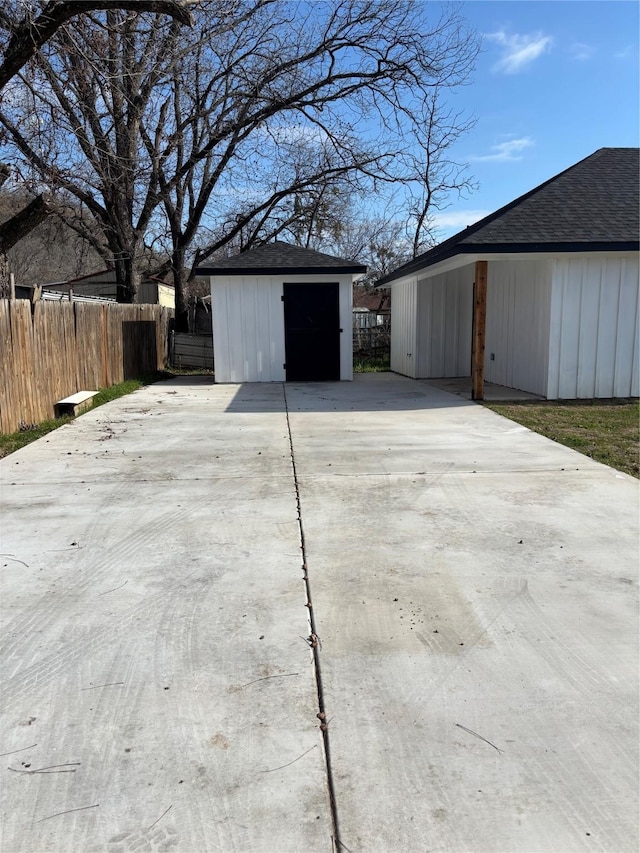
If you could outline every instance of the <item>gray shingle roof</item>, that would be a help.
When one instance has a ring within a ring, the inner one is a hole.
[[[603,148],[568,169],[384,277],[377,283],[381,285],[460,253],[502,252],[637,250],[640,246],[640,148]]]
[[[212,261],[206,266],[200,267],[195,272],[200,275],[215,274],[225,274],[236,275],[248,273],[268,274],[343,273],[366,273],[366,266],[350,260],[340,258],[280,241],[276,241],[241,253],[229,258],[223,258]]]

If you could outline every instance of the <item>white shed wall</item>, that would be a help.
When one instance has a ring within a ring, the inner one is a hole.
[[[622,397],[639,396],[639,263],[637,254],[604,257],[561,259],[553,261],[548,383],[547,396],[551,399]]]
[[[488,265],[487,286],[487,320],[485,344],[485,381],[546,396],[547,388],[550,302],[551,296],[551,263],[548,259],[514,261],[490,261]]]
[[[340,338],[340,381],[348,381],[353,380],[353,279],[349,276],[348,280],[341,280],[339,290],[339,309],[341,333]]]
[[[218,383],[237,383],[251,381],[285,381],[285,372],[283,365],[285,361],[282,291],[282,282],[271,279],[257,278],[221,279],[212,279],[212,305],[215,377]]]
[[[417,377],[424,378],[470,376],[474,265],[469,265],[419,281],[417,286],[418,348]]]
[[[417,301],[417,283],[415,279],[394,283],[391,289],[391,329],[390,362],[391,370],[415,379],[418,359],[416,349]]]
[[[286,381],[285,352],[283,283],[339,283],[340,325],[343,331],[340,337],[340,373],[342,381],[353,379],[352,304],[352,275],[329,275],[211,277],[215,379],[217,383]]]

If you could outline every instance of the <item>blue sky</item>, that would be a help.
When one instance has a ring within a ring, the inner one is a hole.
[[[468,164],[480,187],[466,199],[452,199],[452,205],[436,218],[442,238],[451,235],[603,147],[623,147],[639,145],[639,71],[638,40],[640,4],[634,0],[594,0],[588,3],[581,0],[505,0],[501,2],[472,1],[461,4],[464,17],[481,34],[483,47],[471,83],[450,98],[451,105],[473,113],[478,120],[473,130],[459,142],[453,153],[457,160]]]

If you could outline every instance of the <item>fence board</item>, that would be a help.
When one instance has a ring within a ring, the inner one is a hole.
[[[175,333],[173,337],[173,347],[171,360],[173,365],[179,368],[202,368],[213,370],[214,365],[213,339],[211,334],[205,335]]]
[[[33,321],[29,315],[29,323],[33,331],[34,326],[39,327],[40,333],[35,335],[34,346],[35,363],[39,366],[32,378],[29,398],[34,408],[34,417],[28,421],[31,423],[37,423],[51,416],[42,401],[46,399],[48,388],[52,385],[50,375],[51,369],[50,365],[55,362],[55,356],[52,351],[55,334],[55,330],[51,328],[51,324],[41,320],[43,312],[42,307],[37,303],[34,307]],[[55,385],[50,392],[55,393]]]
[[[34,373],[33,343],[30,302],[24,300],[13,302],[11,309],[12,341],[12,358],[13,378],[16,385],[18,399],[25,402],[18,423],[31,424],[37,422],[39,411],[39,402],[36,394],[32,393],[35,384]]]
[[[13,367],[10,307],[11,303],[7,300],[0,300],[0,426],[0,430],[4,432],[11,431],[9,425],[12,421],[12,413],[17,409],[16,390],[13,378]]]
[[[53,416],[55,402],[80,390],[95,390],[122,381],[126,373],[128,378],[149,375],[167,365],[169,349],[168,336],[172,310],[158,305],[139,305],[101,304],[40,301],[33,306],[26,300],[0,300],[0,429],[3,433],[15,431],[22,424],[36,423]]]
[[[122,336],[122,323],[125,316],[124,310],[124,306],[117,304],[107,316],[108,320],[107,343],[107,357],[109,385],[116,384],[124,380],[124,374]]]
[[[133,379],[140,375],[150,375],[156,371],[158,358],[157,353],[156,324],[152,321],[138,319],[123,321],[122,326],[123,344],[124,380]]]
[[[169,363],[170,357],[170,325],[174,310],[163,307],[161,311],[157,324],[158,344],[158,369],[161,369]]]
[[[77,354],[76,371],[77,383],[80,389],[87,390],[95,390],[103,386],[103,346],[103,334],[104,312],[92,310],[95,306],[85,303],[76,303],[75,308],[76,334],[76,344]]]

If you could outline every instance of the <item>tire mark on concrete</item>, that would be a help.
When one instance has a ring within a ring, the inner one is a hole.
[[[522,596],[522,603],[530,613],[535,630],[538,634],[542,633],[546,642],[541,642],[536,650],[562,679],[568,679],[574,688],[589,702],[594,688],[606,691],[611,689],[611,682],[600,667],[595,666],[583,654],[579,654],[575,647],[575,639],[572,635],[563,639],[564,629],[560,624],[551,627],[546,616],[534,599],[528,589],[526,594]],[[530,633],[534,633],[533,626]]]
[[[108,625],[91,632],[90,636],[68,642],[38,661],[4,682],[4,696],[6,704],[11,704],[36,687],[43,687],[62,672],[67,670],[73,665],[111,643],[128,624],[144,615],[147,619],[154,615],[159,616],[159,611],[165,607],[167,598],[185,589],[184,579],[166,585],[163,590],[146,598],[110,621]],[[196,573],[185,574],[185,580],[192,578]]]
[[[76,602],[82,594],[89,591],[106,569],[110,569],[119,562],[124,562],[144,546],[155,542],[170,524],[179,524],[199,509],[208,505],[213,495],[208,493],[201,498],[193,501],[184,509],[167,511],[143,527],[120,539],[114,544],[101,543],[96,557],[91,563],[74,569],[64,577],[65,592],[58,593],[52,603],[51,593],[45,594],[30,610],[9,621],[4,628],[4,642],[0,644],[0,659],[8,664],[17,653],[22,660],[32,657],[33,648],[49,626],[59,621],[61,610],[66,607],[68,602]],[[83,563],[90,561],[92,554],[82,554]]]

